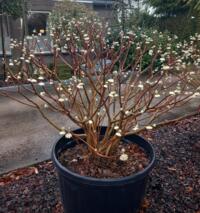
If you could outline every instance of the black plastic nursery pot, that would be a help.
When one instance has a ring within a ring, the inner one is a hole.
[[[137,144],[145,150],[149,157],[150,161],[149,165],[143,170],[130,176],[125,177],[121,178],[109,179],[102,179],[82,176],[67,169],[58,161],[58,157],[63,150],[71,148],[76,144],[72,139],[67,139],[63,137],[54,145],[52,153],[52,157],[58,173],[59,178],[62,201],[65,213],[135,213],[139,208],[143,198],[144,198],[146,185],[148,176],[154,165],[155,161],[155,154],[152,145],[148,142],[139,136],[135,135],[129,135],[124,138],[125,142],[133,143]],[[106,127],[102,127],[101,132],[102,136],[105,133]],[[74,131],[77,133],[83,133],[83,129],[79,129]]]

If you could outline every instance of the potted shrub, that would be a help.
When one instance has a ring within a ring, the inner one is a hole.
[[[106,29],[100,22],[95,19],[91,21],[84,18],[77,18],[57,27],[51,28],[51,34],[54,45],[49,47],[53,54],[53,65],[51,69],[44,62],[42,57],[35,56],[27,41],[23,49],[23,55],[18,59],[13,59],[7,67],[8,73],[6,82],[14,82],[17,86],[17,90],[24,100],[14,98],[6,91],[1,90],[0,93],[22,103],[37,109],[46,120],[59,131],[62,136],[53,148],[52,157],[58,172],[64,209],[68,213],[132,213],[137,211],[144,196],[147,178],[155,162],[155,154],[151,144],[137,134],[141,131],[152,129],[167,121],[157,119],[167,112],[186,103],[199,94],[193,81],[194,71],[188,71],[186,64],[181,62],[187,56],[188,63],[197,62],[197,50],[194,42],[193,48],[194,54],[186,52],[187,46],[183,47],[178,54],[170,48],[162,50],[150,37],[143,35],[143,40],[135,44],[136,34],[129,32],[125,35],[121,32],[118,41],[107,41],[107,34],[110,34],[110,29]],[[61,61],[72,70],[72,78],[65,80],[60,80],[58,66]],[[59,121],[52,121],[48,111],[53,111],[67,118],[65,125],[61,126]],[[150,64],[142,70],[141,65],[144,57],[147,53],[152,59]],[[136,53],[127,65],[127,59],[129,52],[134,48]],[[72,130],[68,124],[69,119],[77,125],[77,130]],[[160,69],[155,73],[155,62],[160,61]],[[14,40],[12,46],[21,47]],[[196,43],[199,37],[195,37]],[[16,69],[19,65],[20,70]]]

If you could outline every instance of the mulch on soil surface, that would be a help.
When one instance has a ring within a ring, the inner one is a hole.
[[[93,177],[98,178],[116,178],[125,177],[138,172],[142,170],[149,164],[149,160],[147,155],[142,148],[140,148],[137,144],[125,143],[120,143],[115,152],[115,158],[108,159],[106,158],[97,158],[90,155],[88,150],[85,144],[78,144],[74,147],[66,150],[61,153],[59,159],[62,165],[63,165],[70,170],[83,176]],[[128,155],[128,160],[122,161],[120,160],[120,156],[124,153]]]
[[[145,138],[151,141],[155,148],[157,156],[157,163],[155,169],[151,172],[146,196],[140,213],[200,213],[200,115],[198,115],[178,122],[177,124],[165,126],[153,131],[145,132],[144,133]],[[31,212],[46,213],[46,212],[59,213],[63,212],[61,204],[57,178],[56,173],[51,161],[48,161],[29,167],[11,172],[11,173],[0,176],[0,213],[11,213],[20,212],[27,213]]]

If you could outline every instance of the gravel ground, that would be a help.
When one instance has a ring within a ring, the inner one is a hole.
[[[157,163],[155,168],[150,175],[146,198],[144,200],[143,206],[139,213],[200,213],[200,115],[198,115],[181,121],[176,124],[165,126],[153,131],[144,132],[143,135],[152,142],[156,150],[157,156]],[[57,177],[51,161],[47,161],[25,168],[16,170],[7,174],[0,176],[0,213],[27,213],[31,212],[46,213],[61,213],[63,212],[61,204]]]

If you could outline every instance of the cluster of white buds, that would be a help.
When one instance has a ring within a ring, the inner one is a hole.
[[[149,50],[149,53],[148,53],[151,57],[153,55],[154,51],[153,50]]]
[[[127,115],[127,116],[131,114],[131,111],[127,110],[125,111],[125,115]]]
[[[64,95],[66,94],[61,94],[59,98],[58,99],[59,102],[63,102],[68,101],[68,98]]]
[[[122,137],[122,132],[119,128],[115,134],[117,137]]]
[[[37,83],[37,80],[33,78],[28,78],[27,81],[33,83]]]
[[[119,126],[117,124],[115,127],[114,125],[114,130],[119,130]]]
[[[128,154],[125,153],[125,149],[123,148],[122,147],[121,153],[122,153],[119,158],[120,160],[124,162],[128,160]]]
[[[107,82],[112,84],[113,82],[114,84],[114,79],[108,79],[108,81]]]
[[[62,85],[60,83],[57,88],[56,87],[57,91],[63,91]]]
[[[38,85],[41,86],[45,86],[45,83],[43,82],[39,82]]]
[[[175,96],[177,94],[173,91],[171,91],[170,90],[169,95]]]
[[[159,90],[155,90],[155,98],[159,98],[161,96],[158,91]]]
[[[108,88],[108,85],[106,84],[103,85],[104,88]]]
[[[43,76],[39,76],[38,79],[39,80],[44,80],[44,77]]]
[[[65,135],[66,133],[66,131],[64,127],[62,127],[59,133],[61,135]]]
[[[44,105],[44,109],[45,107],[46,109],[50,107],[49,106],[46,102]]]
[[[42,97],[46,95],[46,94],[43,90],[41,93],[40,91],[40,96],[42,96]]]
[[[148,130],[152,130],[153,128],[153,126],[149,126],[151,125],[144,127]]]
[[[163,65],[163,70],[166,71],[170,70],[171,69],[170,66],[166,65],[164,67]]]
[[[69,132],[65,134],[65,138],[69,139],[72,138],[72,134]]]
[[[14,64],[12,60],[10,58],[9,66],[14,66]]]
[[[139,82],[138,87],[138,88],[143,89],[144,89],[144,86],[142,82]]]
[[[165,62],[165,58],[161,57],[163,58],[160,58],[161,63],[162,62]]]
[[[90,120],[89,119],[88,124],[92,125],[94,123],[92,122],[94,121]]]
[[[79,89],[83,89],[84,87],[84,83],[80,82],[82,83],[78,83],[77,88]]]
[[[114,98],[118,97],[118,95],[116,91],[112,91],[109,93],[109,97]]]
[[[134,131],[140,130],[139,129],[139,125],[137,124],[131,129]]]

